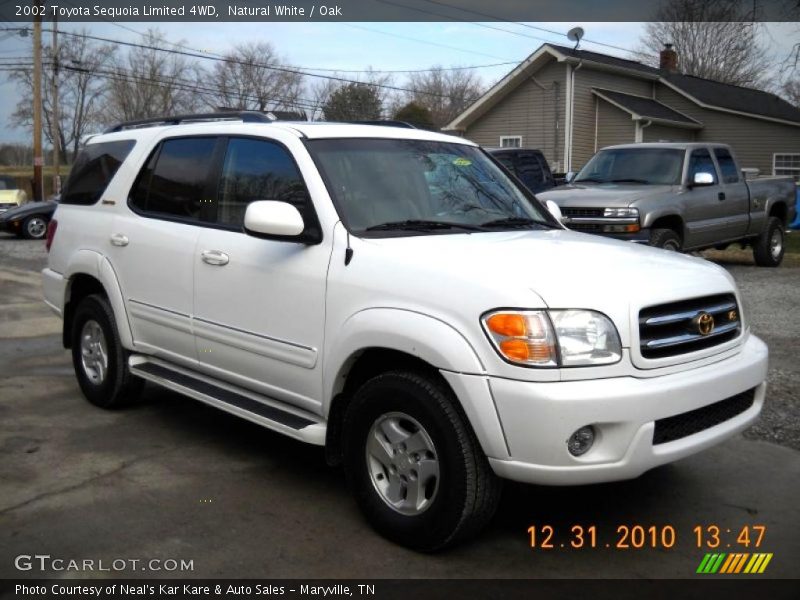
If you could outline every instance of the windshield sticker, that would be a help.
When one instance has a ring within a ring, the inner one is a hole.
[[[463,167],[464,167],[472,165],[472,161],[469,161],[471,160],[465,158],[459,157],[452,161],[452,164],[456,166]]]

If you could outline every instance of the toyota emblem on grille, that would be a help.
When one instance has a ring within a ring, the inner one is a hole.
[[[713,331],[715,324],[713,316],[706,312],[702,312],[693,319],[693,323],[697,329],[698,332],[703,336],[707,336]]]

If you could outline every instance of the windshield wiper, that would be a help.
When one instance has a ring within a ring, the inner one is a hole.
[[[572,183],[583,183],[587,182],[598,183],[607,183],[608,181],[609,180],[588,177],[586,178],[576,179],[571,182]]]
[[[489,221],[481,224],[481,227],[488,228],[530,228],[534,226],[551,229],[557,228],[555,226],[547,222],[520,217],[510,217]]]
[[[388,222],[367,227],[364,231],[382,231],[405,230],[429,231],[440,229],[461,229],[471,231],[482,231],[482,227],[473,225],[443,221],[410,219],[401,221]]]
[[[616,179],[608,180],[608,182],[615,183],[631,183],[647,184],[651,183],[647,180],[632,178],[620,178]]]

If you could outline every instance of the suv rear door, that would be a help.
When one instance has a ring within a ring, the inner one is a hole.
[[[161,141],[147,159],[132,187],[128,201],[129,210],[119,212],[113,221],[108,255],[118,276],[127,307],[135,344],[137,348],[154,355],[190,366],[196,366],[197,359],[191,321],[193,310],[193,267],[195,247],[202,223],[211,209],[208,199],[212,190],[212,167],[221,140],[215,136],[169,138]]]

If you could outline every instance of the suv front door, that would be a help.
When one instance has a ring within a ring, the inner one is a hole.
[[[299,170],[289,151],[279,143],[263,139],[231,137],[228,141],[213,200],[216,208],[215,226],[201,229],[194,256],[194,327],[200,371],[316,413],[321,405],[321,353],[324,336],[326,274],[331,252],[330,239],[315,245],[259,238],[243,233],[243,223],[246,206],[254,200],[278,200],[294,204],[302,214],[307,227],[319,227],[309,195]]]

